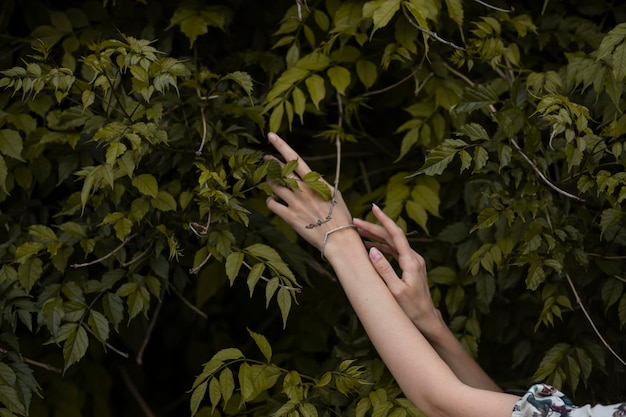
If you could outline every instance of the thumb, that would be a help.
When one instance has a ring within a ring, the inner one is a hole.
[[[393,268],[386,258],[385,258],[380,250],[375,247],[370,247],[369,254],[370,260],[378,273],[385,282],[389,288],[393,291],[393,287],[399,284],[400,280]]]

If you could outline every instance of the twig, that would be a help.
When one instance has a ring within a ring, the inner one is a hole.
[[[122,262],[121,261],[120,266],[125,267],[127,267],[136,262],[137,262],[142,259],[147,255],[151,248],[148,248],[137,256],[126,262]]]
[[[146,334],[144,338],[141,346],[137,354],[136,358],[136,362],[138,365],[142,365],[143,357],[144,352],[147,347],[159,315],[163,304],[163,300],[165,293],[164,289],[161,289],[160,299],[155,309],[147,329]]]
[[[622,277],[618,275],[612,275],[612,277],[618,280],[626,283],[626,278]]]
[[[22,356],[18,354],[20,357],[24,362],[43,369],[60,374],[64,373],[61,369],[49,364],[33,360]],[[11,352],[3,348],[0,348],[0,353],[1,353],[7,354]]]
[[[302,289],[295,287],[287,286],[279,282],[278,286],[287,290],[297,292],[295,293],[300,293]],[[250,265],[245,261],[242,262],[242,264],[251,271],[252,267],[251,265]],[[260,276],[260,278],[264,281],[269,283],[270,279],[264,276]]]
[[[535,172],[544,182],[547,185],[555,191],[567,197],[580,202],[584,202],[585,200],[577,196],[567,192],[559,188],[550,181],[545,176],[539,169],[535,163],[524,153],[515,140],[516,139],[511,138],[511,141],[514,146],[526,161],[530,164],[532,168]]]
[[[78,268],[90,266],[95,264],[100,263],[114,255],[115,253],[121,249],[131,240],[135,237],[137,236],[137,234],[133,234],[125,239],[121,244],[112,251],[106,255],[100,258],[93,261],[81,264],[74,264],[70,265],[71,267],[76,269]]]
[[[203,131],[202,136],[202,140],[199,148],[196,152],[196,156],[200,156],[205,145],[207,132],[207,125],[205,113],[204,108],[204,106],[200,106],[200,110],[202,125]]]
[[[338,133],[335,140],[337,156],[336,170],[334,182],[334,186],[331,198],[329,210],[328,214],[324,220],[318,219],[317,221],[306,226],[307,229],[318,227],[328,222],[332,219],[332,214],[336,201],[336,197],[339,185],[339,178],[341,170],[341,143],[339,135]],[[338,126],[341,130],[343,126],[343,117],[344,113],[342,97],[340,93],[337,93],[338,107]]]
[[[413,71],[412,71],[409,75],[395,83],[391,85],[378,90],[370,91],[363,94],[363,96],[369,96],[383,93],[392,89],[402,84],[413,77],[419,69],[420,68],[417,68]]]
[[[511,13],[515,11],[515,8],[512,6],[511,5],[510,9],[504,9],[491,5],[480,0],[473,0],[476,2],[488,8],[498,11],[506,13]]]
[[[192,304],[176,289],[174,285],[170,285],[169,287],[176,296],[189,308],[197,314],[204,318],[204,319],[208,319],[208,316],[202,311]]]
[[[601,254],[593,253],[587,253],[587,255],[595,257],[598,257],[607,260],[621,260],[626,259],[626,256],[606,256]]]
[[[210,259],[212,257],[212,253],[210,252],[208,252],[208,254],[202,262],[197,266],[190,269],[189,268],[189,273],[194,275],[198,274],[198,273]]]
[[[416,87],[414,92],[414,96],[418,96],[421,91],[426,85],[429,80],[434,76],[434,72],[430,72],[424,79],[421,83],[417,79],[416,82]]]
[[[121,356],[125,358],[129,358],[129,354],[118,349],[109,344],[110,343],[105,342],[105,346],[112,351]],[[86,329],[86,331],[95,336],[95,335],[88,325],[82,321],[81,325]]]
[[[411,25],[423,32],[428,34],[436,40],[453,48],[462,51],[466,51],[466,49],[442,38],[436,33],[422,27],[411,19],[411,18],[408,14],[406,7],[404,4],[401,5],[403,13]]]
[[[565,272],[565,276],[574,294],[577,303],[581,309],[598,337],[604,345],[613,355],[620,363],[626,366],[626,362],[617,354],[605,340],[597,328],[583,304],[569,275]]]
[[[133,396],[139,405],[146,417],[157,417],[154,413],[150,408],[131,379],[126,370],[122,367],[120,367],[119,370],[126,385]]]
[[[201,237],[207,234],[210,228],[212,211],[209,208],[208,215],[207,225],[202,225],[196,222],[190,223],[189,226],[192,231],[196,236]],[[196,228],[200,228],[200,231],[196,230]]]

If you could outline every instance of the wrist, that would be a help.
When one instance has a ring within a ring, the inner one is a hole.
[[[364,248],[361,238],[355,228],[351,227],[344,227],[346,228],[339,229],[327,235],[325,245],[321,248],[322,252],[321,254],[322,258],[328,261],[332,265],[342,260],[347,260],[356,253],[353,251],[362,251]]]
[[[441,314],[438,309],[434,309],[428,319],[424,319],[423,315],[419,321],[414,320],[415,325],[429,342],[434,345],[445,343],[446,337],[451,333]]]

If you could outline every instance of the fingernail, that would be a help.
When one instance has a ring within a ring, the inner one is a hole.
[[[277,135],[275,133],[271,132],[269,132],[267,137],[270,142],[274,142],[277,138]]]
[[[382,258],[382,253],[375,247],[371,247],[369,253],[372,260],[372,261],[376,261]]]
[[[372,202],[372,207],[373,209],[377,209],[380,210],[380,208],[377,204],[373,203]]]

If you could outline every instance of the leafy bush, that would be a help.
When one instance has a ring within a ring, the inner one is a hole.
[[[516,392],[538,379],[568,390],[579,402],[617,399],[624,378],[625,268],[625,152],[626,6],[603,2],[552,2],[490,6],[481,2],[392,0],[240,2],[58,2],[3,2],[0,93],[0,282],[2,317],[0,384],[0,415],[162,415],[188,413],[199,415],[421,415],[401,393],[371,348],[326,264],[281,221],[269,218],[264,202],[267,195],[266,176],[294,187],[287,176],[295,164],[284,167],[263,159],[267,130],[283,133],[317,170],[337,182],[355,215],[368,216],[370,203],[377,202],[409,233],[413,244],[428,260],[433,297],[461,341],[505,388]],[[316,188],[318,173],[306,180]]]

